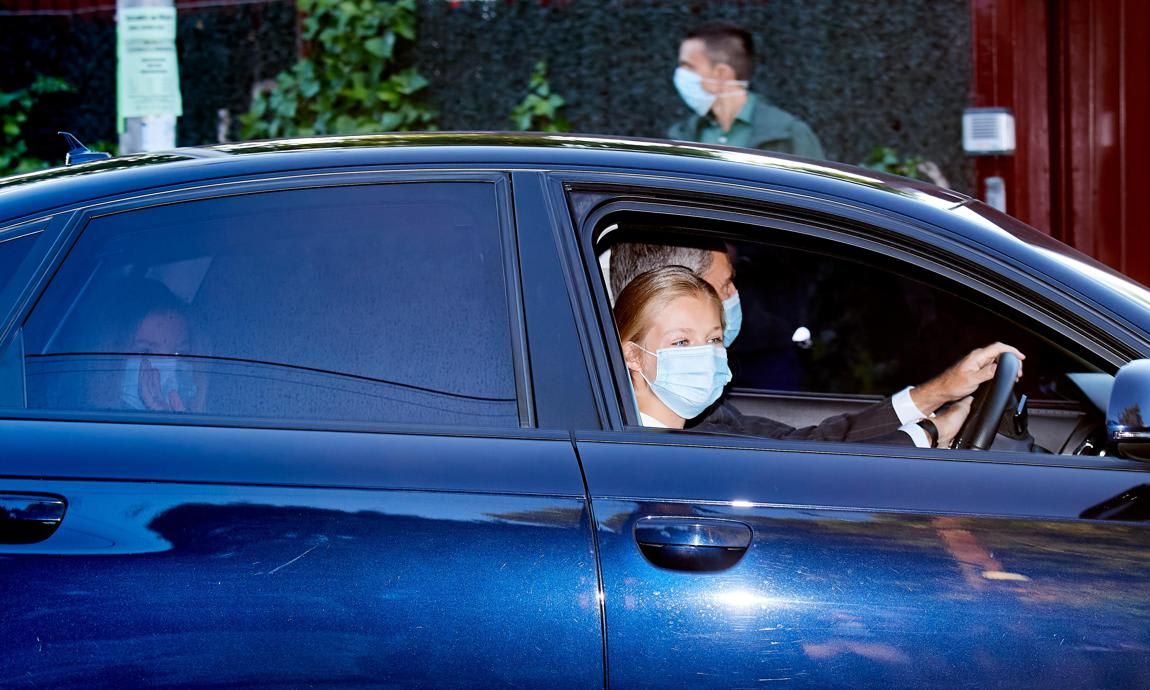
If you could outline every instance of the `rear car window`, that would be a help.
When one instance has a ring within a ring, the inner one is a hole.
[[[33,409],[149,411],[213,416],[512,426],[519,424],[496,186],[481,182],[440,182],[307,189],[224,197],[117,213],[92,220],[23,326],[25,405]]]
[[[18,268],[30,252],[36,240],[40,235],[40,227],[34,229],[18,228],[6,231],[0,231],[0,293],[4,292],[15,275]]]

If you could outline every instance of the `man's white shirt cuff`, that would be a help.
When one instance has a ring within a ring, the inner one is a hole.
[[[917,424],[918,421],[927,417],[914,403],[910,393],[912,387],[908,387],[891,396],[892,405],[901,425],[899,430],[909,435],[916,446],[920,448],[931,448],[932,444],[927,432]]]
[[[909,425],[927,417],[928,415],[922,413],[913,402],[910,392],[913,387],[908,387],[891,396],[891,402],[901,425]]]
[[[932,448],[931,441],[926,431],[916,423],[910,423],[900,427],[899,430],[909,435],[916,446],[920,448]]]

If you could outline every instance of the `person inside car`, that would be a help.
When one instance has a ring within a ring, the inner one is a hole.
[[[731,379],[723,338],[725,326],[722,301],[713,287],[687,266],[666,266],[639,274],[620,291],[613,310],[642,425],[646,426],[740,433],[777,438],[864,442],[927,447],[948,446],[970,412],[971,395],[980,383],[994,376],[998,354],[1009,351],[1023,356],[1012,347],[998,343],[976,350],[924,386],[919,398],[910,398],[916,418],[907,422],[890,398],[856,413],[832,416],[818,425],[798,429],[764,417],[754,417],[712,409]],[[918,400],[924,400],[932,412],[947,402],[954,403],[933,418],[922,412]]]
[[[136,410],[181,412],[202,412],[204,405],[204,384],[187,360],[178,355],[188,353],[190,348],[190,333],[188,321],[181,302],[165,289],[152,291],[151,305],[136,325],[129,347],[134,356],[127,359],[121,383],[120,401],[125,408]]]

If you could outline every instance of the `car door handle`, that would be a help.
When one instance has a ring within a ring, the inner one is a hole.
[[[668,569],[695,572],[713,572],[728,569],[740,560],[752,541],[753,532],[750,526],[737,521],[723,519],[684,517],[646,517],[637,521],[634,528],[634,537],[645,558],[654,565]]]
[[[0,493],[0,543],[13,544],[30,544],[45,540],[58,528],[63,518],[67,505],[63,498],[57,496],[29,494]]]

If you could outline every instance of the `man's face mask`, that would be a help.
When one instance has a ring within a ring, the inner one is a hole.
[[[685,419],[695,418],[717,400],[732,377],[727,361],[726,350],[713,344],[698,346],[662,348],[653,353],[639,346],[641,350],[656,357],[656,378],[652,383],[640,369],[640,374],[650,387],[655,396],[677,415]]]
[[[740,332],[742,320],[742,312],[739,294],[736,290],[731,296],[722,302],[724,313],[724,318],[725,324],[723,337],[724,346],[729,348]]]
[[[741,93],[741,91],[728,91],[717,94],[707,91],[703,86],[703,81],[728,85],[740,86],[744,88],[748,85],[746,81],[731,80],[727,81],[710,79],[705,79],[695,72],[685,67],[680,66],[675,71],[673,81],[677,91],[684,102],[696,113],[700,116],[705,116],[711,109],[717,98]]]
[[[145,360],[158,372],[161,401],[170,405],[171,395],[174,391],[185,406],[189,404],[196,398],[197,390],[193,374],[187,362],[177,357],[148,356],[128,358],[121,386],[121,402],[129,409],[141,410],[148,409],[140,395],[141,378],[140,373],[141,363]]]
[[[701,76],[687,68],[679,66],[675,71],[673,81],[680,96],[690,109],[700,116],[707,115],[716,99],[715,95],[703,89]]]

